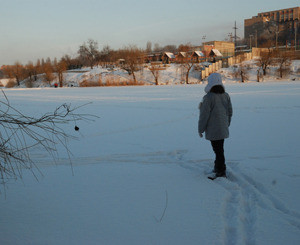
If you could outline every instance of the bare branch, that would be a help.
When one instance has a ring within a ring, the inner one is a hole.
[[[70,160],[71,152],[68,147],[67,139],[77,138],[67,133],[59,125],[67,124],[71,122],[75,122],[75,126],[75,130],[79,130],[76,122],[84,120],[89,121],[97,117],[93,115],[76,113],[75,111],[84,105],[78,107],[72,108],[71,105],[63,104],[58,107],[52,112],[48,112],[37,118],[25,115],[10,104],[8,99],[2,90],[5,100],[0,102],[0,179],[3,184],[9,179],[13,178],[15,179],[22,178],[22,169],[28,169],[33,170],[33,168],[38,170],[31,158],[30,153],[30,149],[37,146],[42,147],[54,160],[57,159],[57,151],[59,146],[67,152]]]

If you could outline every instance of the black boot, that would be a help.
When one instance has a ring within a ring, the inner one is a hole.
[[[226,171],[222,172],[217,172],[216,174],[216,178],[221,177],[226,177],[224,178],[228,177],[226,175]]]

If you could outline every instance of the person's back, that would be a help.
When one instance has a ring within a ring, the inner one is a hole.
[[[229,131],[228,126],[229,128],[232,111],[231,104],[229,95],[226,92],[222,93],[218,93],[210,92],[204,96],[202,104],[200,108],[200,115],[199,127],[200,125],[199,131],[205,131],[205,136],[207,140],[217,140],[224,139],[229,137]]]
[[[229,128],[231,120],[232,114],[232,107],[230,97],[225,91],[222,81],[221,75],[217,73],[214,73],[209,76],[207,86],[205,87],[205,91],[207,94],[203,97],[203,101],[201,102],[199,107],[200,111],[200,115],[198,123],[198,132],[201,138],[204,131],[205,133],[205,138],[211,141],[211,144],[216,155],[214,171],[216,173],[215,177],[226,177],[226,167],[224,153],[224,139],[229,137]]]

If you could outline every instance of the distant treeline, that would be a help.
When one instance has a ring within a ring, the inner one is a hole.
[[[64,55],[61,59],[54,58],[52,61],[49,57],[45,59],[43,58],[34,62],[30,61],[25,65],[19,62],[16,62],[12,65],[3,65],[0,70],[0,78],[9,78],[14,79],[19,87],[21,81],[28,78],[32,81],[36,81],[38,77],[42,74],[45,81],[51,82],[56,77],[57,77],[61,86],[63,78],[62,73],[67,70],[78,69],[84,67],[88,67],[92,68],[96,65],[101,64],[122,64],[122,67],[130,74],[134,74],[135,69],[136,71],[138,64],[144,63],[145,54],[148,54],[152,52],[177,52],[190,50],[192,46],[189,44],[182,44],[177,47],[176,45],[167,45],[162,47],[157,44],[156,43],[152,49],[152,43],[148,42],[145,49],[141,49],[134,45],[127,46],[122,49],[115,50],[111,49],[108,45],[104,46],[102,50],[99,50],[98,43],[94,40],[90,39],[79,46],[76,57],[72,57],[69,55]]]

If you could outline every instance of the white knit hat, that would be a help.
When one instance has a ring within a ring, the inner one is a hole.
[[[206,93],[210,92],[210,91],[213,86],[220,85],[224,87],[222,82],[222,78],[220,74],[218,73],[212,73],[208,78],[208,83],[205,88],[204,90]]]

